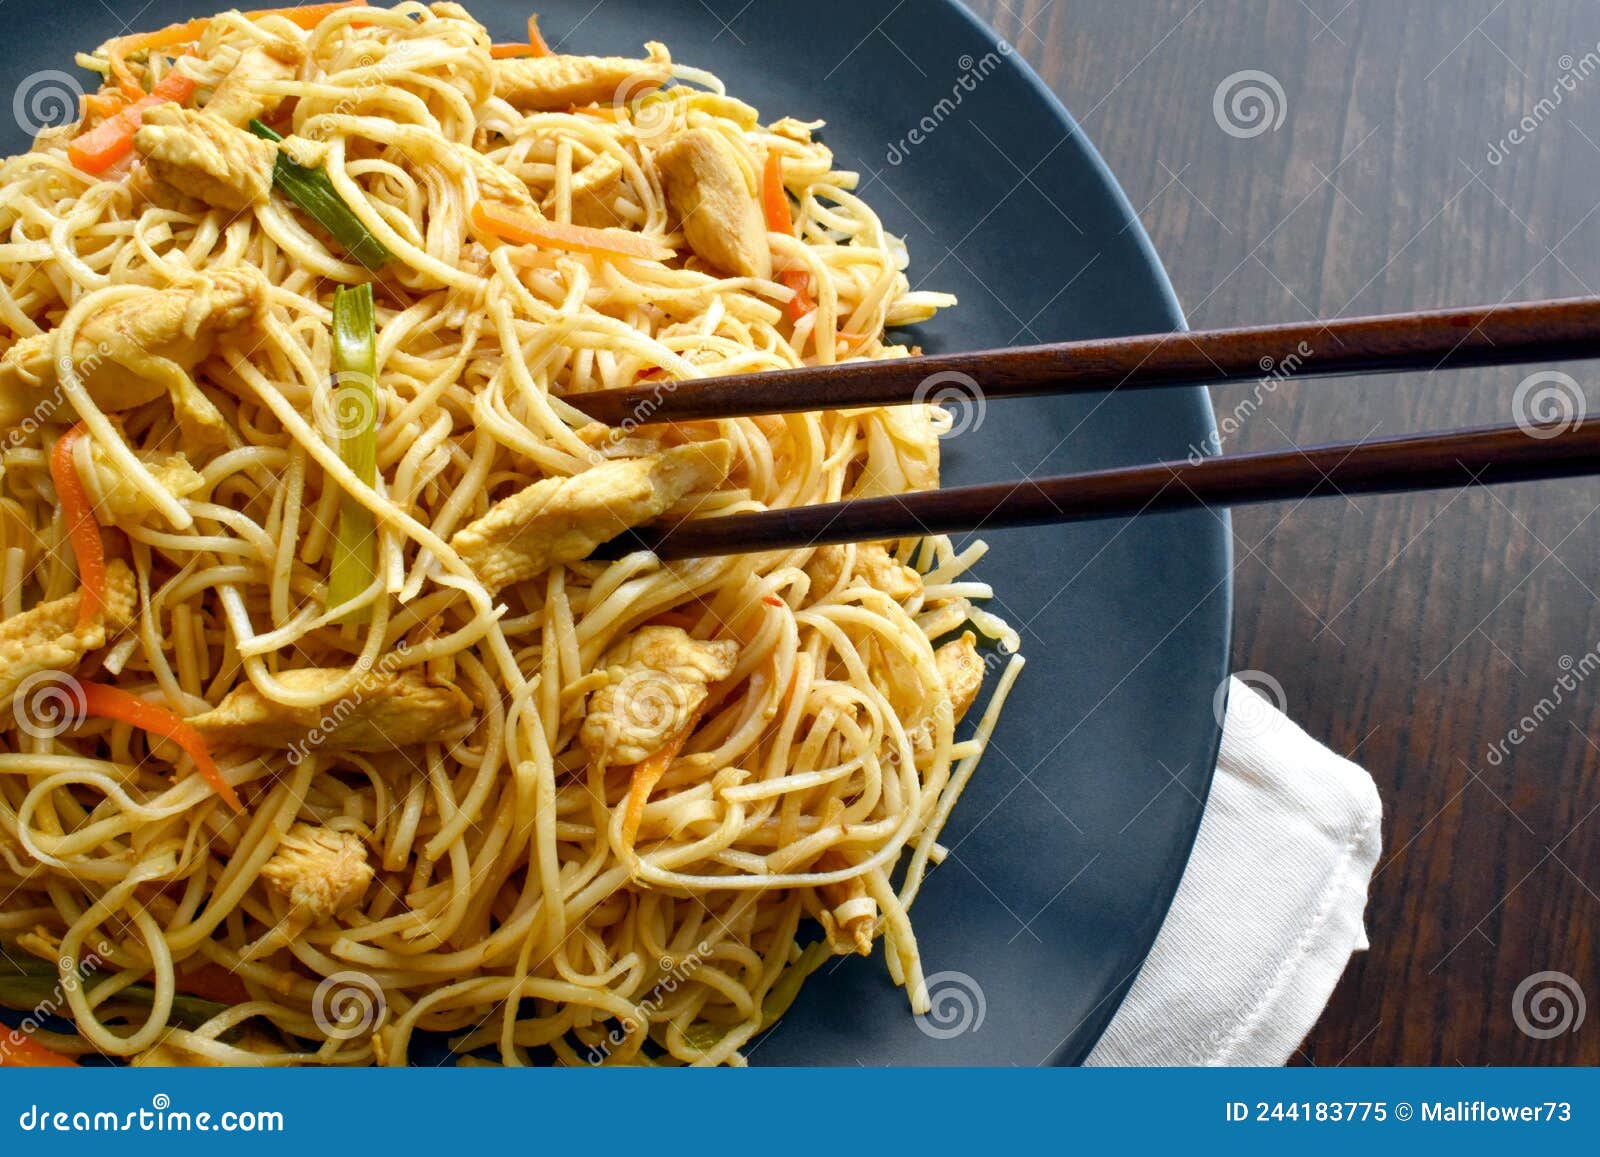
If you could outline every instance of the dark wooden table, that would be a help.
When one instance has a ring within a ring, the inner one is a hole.
[[[1512,1010],[1519,985],[1536,972],[1563,972],[1600,1006],[1600,541],[1600,480],[1252,509],[1236,514],[1236,668],[1265,671],[1282,686],[1288,712],[1309,732],[1373,772],[1385,800],[1384,851],[1367,910],[1372,950],[1356,958],[1298,1059],[1311,1064],[1600,1063],[1600,1007],[1575,1031],[1540,1040],[1520,1030]],[[1214,326],[1600,292],[1600,4],[1592,0],[1133,0],[971,0],[1061,95],[1112,165],[1151,234],[1194,325]],[[1229,387],[1213,393],[1227,452],[1506,421],[1527,369]],[[1273,106],[1266,123],[1251,123],[1248,97],[1224,132],[1213,102],[1253,83]],[[1572,380],[1537,383],[1600,406],[1596,363],[1559,366]]]

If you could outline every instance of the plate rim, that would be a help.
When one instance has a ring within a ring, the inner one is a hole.
[[[1080,147],[1082,154],[1128,222],[1128,229],[1155,283],[1156,291],[1176,333],[1189,331],[1187,317],[1164,264],[1123,187],[1093,141],[1060,98],[1024,56],[963,0],[942,1],[984,38],[1011,47],[1005,58]],[[1159,891],[1149,917],[1137,931],[1137,964],[1111,989],[1068,1036],[1051,1060],[1056,1065],[1079,1065],[1091,1054],[1144,967],[1186,872],[1212,788],[1222,737],[1222,723],[1215,720],[1207,765],[1201,779],[1201,803],[1178,837],[1185,847],[1179,868]],[[1220,554],[1225,572],[1220,592],[1224,625],[1219,664],[1224,673],[1223,687],[1228,689],[1235,627],[1234,551],[1231,511],[1221,510],[1213,535],[1220,539]],[[1204,384],[1176,388],[1197,394],[1203,402],[1203,414],[1210,436],[1207,446],[1216,446],[1217,425],[1212,394]],[[1220,702],[1224,714],[1229,694],[1225,691]]]

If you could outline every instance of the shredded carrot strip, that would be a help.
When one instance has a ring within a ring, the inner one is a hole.
[[[703,702],[691,715],[686,725],[659,750],[636,764],[633,770],[622,829],[622,844],[625,852],[632,852],[650,794],[669,768],[701,719],[705,707]]]
[[[764,595],[762,601],[766,604],[773,607],[782,607],[786,605],[783,599],[775,595]]]
[[[124,58],[127,53],[159,50],[197,41],[209,25],[209,18],[200,18],[149,32],[133,34],[110,41],[107,52],[111,75],[124,95],[135,102],[145,96],[144,89],[128,68]]]
[[[769,150],[763,170],[762,193],[763,205],[768,231],[793,236],[795,229],[792,214],[782,176],[782,156],[775,150]],[[810,273],[803,269],[789,269],[778,273],[778,280],[795,293],[787,308],[791,319],[797,321],[817,307],[809,293]]]
[[[798,321],[802,317],[816,309],[816,303],[809,294],[810,278],[809,271],[802,269],[790,269],[781,272],[778,276],[779,282],[794,291],[795,296],[790,300],[788,309],[791,319]]]
[[[554,54],[543,38],[538,28],[538,18],[535,13],[528,18],[528,38],[526,43],[510,43],[491,45],[491,55],[492,59],[502,59],[524,57],[546,57]]]
[[[125,691],[107,684],[89,682],[82,684],[86,712],[89,716],[106,718],[129,724],[156,736],[176,742],[193,761],[202,777],[233,811],[242,815],[244,808],[233,788],[224,778],[211,756],[204,739],[194,727],[166,708],[147,702]]]
[[[782,155],[775,150],[768,150],[763,172],[763,206],[769,232],[794,235],[794,224],[786,190],[783,182]]]
[[[82,591],[78,609],[79,627],[95,622],[105,607],[106,575],[103,541],[88,497],[73,460],[73,446],[85,431],[80,423],[58,438],[51,455],[50,472],[62,508],[63,518],[76,563]]]
[[[553,51],[543,37],[538,26],[538,14],[530,14],[527,22],[528,42],[535,51],[535,55],[542,56],[554,55]]]
[[[5,1028],[0,1033],[0,1067],[37,1068],[78,1067],[76,1061],[56,1053],[32,1040],[17,1029]]]
[[[244,16],[253,20],[268,16],[278,16],[285,17],[300,28],[308,30],[312,29],[330,14],[342,9],[367,6],[367,0],[338,0],[334,2],[271,8],[247,11]]]
[[[190,98],[198,86],[196,81],[173,72],[164,77],[147,96],[141,95],[120,111],[69,143],[69,158],[76,168],[92,174],[103,173],[132,150],[133,138],[141,123],[144,112],[158,104],[174,101],[182,103]]]
[[[621,229],[587,227],[556,222],[492,202],[477,201],[471,209],[472,224],[480,231],[510,242],[574,252],[617,255],[636,258],[662,260],[672,256],[673,251],[653,239]]]

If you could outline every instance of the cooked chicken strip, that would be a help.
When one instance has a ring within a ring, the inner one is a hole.
[[[99,409],[111,413],[127,410],[169,393],[186,436],[204,445],[225,441],[225,421],[189,376],[195,365],[209,355],[217,338],[253,320],[264,297],[264,280],[255,269],[241,267],[220,272],[191,285],[139,289],[86,319],[73,342],[71,358],[78,377]],[[0,358],[0,427],[14,426],[31,415],[41,421],[65,409],[57,390],[57,362],[62,356],[56,331],[20,340]]]
[[[73,363],[95,403],[106,411],[122,411],[168,393],[186,437],[205,445],[226,441],[223,417],[190,377],[193,367],[209,355],[218,337],[242,326],[255,317],[265,294],[262,274],[245,266],[220,272],[193,285],[143,289],[90,316],[79,330],[72,351]]]
[[[204,107],[206,113],[237,127],[245,127],[251,119],[263,117],[278,107],[284,97],[259,91],[262,82],[289,80],[297,76],[299,65],[298,49],[278,41],[269,45],[255,45],[243,51],[234,67],[218,85]]]
[[[871,953],[873,932],[878,912],[876,901],[869,896],[865,878],[858,877],[837,883],[824,885],[818,890],[830,908],[820,913],[820,920],[830,945],[836,954],[854,953],[865,956]],[[843,853],[835,849],[830,849],[818,859],[815,870],[819,872],[833,872],[851,867],[852,863]]]
[[[960,723],[975,700],[985,674],[985,665],[976,645],[976,636],[968,630],[956,639],[936,649],[935,661],[949,695],[952,726]],[[934,708],[924,710],[906,727],[914,749],[918,755],[933,751],[936,730]]]
[[[292,915],[313,922],[324,920],[359,901],[374,877],[364,843],[354,834],[298,822],[286,834],[261,873],[271,886],[290,901]]]
[[[123,562],[114,559],[107,562],[105,607],[94,621],[80,626],[77,620],[82,591],[40,605],[0,622],[0,711],[10,706],[20,686],[32,676],[45,671],[72,672],[85,654],[104,646],[110,633],[125,626],[132,617],[137,596],[133,574]]]
[[[615,157],[604,153],[574,174],[571,187],[571,220],[574,224],[596,228],[614,227],[623,223],[613,207],[622,185],[623,166]],[[545,200],[543,207],[545,214],[554,216],[556,200],[553,191]]]
[[[689,494],[713,488],[726,479],[732,460],[732,444],[720,439],[681,446],[648,457],[603,463],[571,477],[543,479],[497,502],[487,513],[455,534],[450,544],[491,592],[538,575],[558,564],[583,559],[600,544],[630,528],[655,519]]]
[[[860,543],[855,548],[854,576],[898,601],[903,601],[922,591],[922,580],[917,571],[898,562],[881,543]],[[821,597],[836,586],[842,573],[849,547],[834,545],[819,548],[804,569],[812,582],[810,593],[813,599]]]
[[[699,641],[678,627],[646,626],[611,647],[601,662],[609,682],[592,693],[579,735],[580,742],[591,755],[615,766],[636,763],[653,753],[685,727],[707,697],[709,685],[729,676],[737,661],[739,646],[734,640]]]
[[[717,269],[740,276],[768,279],[772,276],[771,256],[763,210],[752,177],[725,135],[710,128],[696,128],[675,137],[655,156],[669,203],[680,219],[685,237],[696,254]]]
[[[90,448],[94,468],[93,477],[84,480],[97,517],[105,525],[111,525],[120,520],[136,520],[154,512],[155,508],[147,497],[128,477],[100,443],[94,442]],[[168,455],[139,455],[158,483],[175,497],[181,499],[200,490],[204,485],[204,479],[190,464],[186,455],[181,451]]]
[[[154,176],[184,194],[225,210],[239,211],[268,200],[276,154],[276,145],[213,115],[168,103],[147,110],[133,142]]]
[[[521,111],[564,111],[573,106],[623,102],[663,85],[671,78],[671,58],[665,46],[654,41],[646,44],[648,59],[559,55],[494,61],[494,93]]]
[[[232,690],[217,707],[189,720],[209,741],[282,749],[306,741],[321,749],[381,752],[427,741],[470,717],[472,702],[456,687],[432,683],[420,672],[409,670],[396,674],[370,674],[345,697],[319,707],[291,707],[266,698],[253,684],[245,683]],[[276,678],[293,692],[316,690],[343,679],[348,672],[341,668],[300,668],[279,673]]]
[[[972,705],[983,682],[985,667],[976,645],[976,638],[972,631],[966,631],[956,639],[941,646],[935,652],[935,660],[950,697],[954,721],[959,723]]]
[[[55,383],[55,375],[51,360],[51,335],[46,332],[17,340],[0,358],[0,428],[11,430],[31,417],[36,423],[48,419],[63,405],[61,398],[49,388]]]

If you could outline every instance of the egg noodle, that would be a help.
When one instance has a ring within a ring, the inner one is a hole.
[[[608,94],[548,109],[507,89],[508,71],[544,57],[541,43],[501,51],[458,4],[222,13],[77,57],[105,80],[81,116],[0,165],[0,330],[5,338],[0,521],[0,725],[0,974],[0,1004],[45,977],[65,998],[27,1047],[161,1064],[408,1064],[425,1032],[473,1063],[734,1063],[829,957],[883,946],[888,973],[921,1012],[929,1005],[908,908],[944,851],[936,840],[978,760],[1021,662],[1012,630],[973,603],[991,592],[963,574],[984,552],[939,538],[665,562],[643,551],[610,563],[564,556],[557,527],[552,565],[491,583],[463,533],[519,491],[726,444],[724,471],[642,513],[667,522],[935,487],[947,411],[928,405],[697,422],[599,426],[565,399],[634,384],[664,395],[680,379],[910,354],[884,331],[925,320],[954,299],[909,289],[906,256],[806,122],[767,124],[712,76],[652,49],[618,85],[615,60],[560,58]],[[765,173],[779,173],[794,231],[769,231],[756,276],[717,267],[688,214],[720,212],[709,169],[687,166],[699,206],[679,204],[664,155],[690,138],[736,166],[757,205]],[[320,176],[388,258],[370,269],[272,178],[281,158]],[[376,377],[354,391],[336,370],[334,291],[371,283]],[[367,518],[371,567],[356,596],[335,606],[329,580],[344,531]],[[152,105],[151,90],[185,111],[146,112],[132,153],[84,157]],[[992,689],[973,738],[957,743],[956,726],[986,672]],[[535,222],[530,242],[485,225],[493,206]],[[370,475],[344,451],[355,428],[377,431]],[[221,160],[161,150],[172,144],[214,135]],[[80,485],[99,527],[71,523],[71,495]],[[101,593],[91,582],[96,528],[105,556]]]

